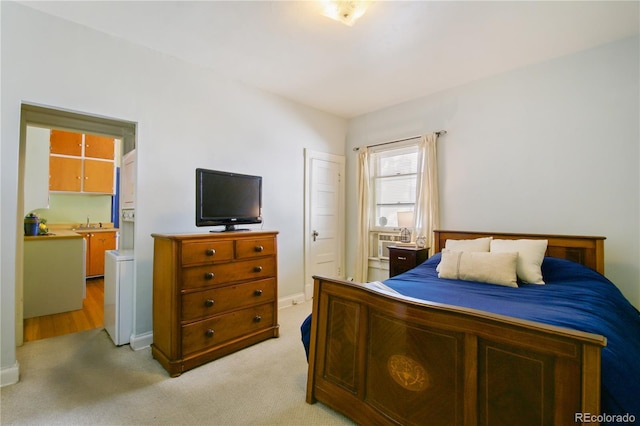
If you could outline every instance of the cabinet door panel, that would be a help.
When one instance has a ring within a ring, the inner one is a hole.
[[[82,162],[80,159],[50,156],[50,163],[49,189],[52,191],[75,191],[77,192],[81,190]]]
[[[50,137],[50,153],[55,154],[78,156],[82,156],[82,134],[58,130],[51,130]]]
[[[92,267],[95,275],[104,275],[105,261],[105,250],[112,250],[116,249],[116,232],[102,232],[93,234],[92,239]]]
[[[83,190],[84,192],[107,193],[114,193],[114,163],[110,162],[94,160],[84,160],[84,183]]]
[[[134,149],[122,157],[121,176],[121,186],[120,191],[122,208],[135,208],[135,186],[136,178],[135,173],[136,153]]]
[[[115,151],[114,146],[114,138],[102,136],[86,134],[85,137],[85,157],[97,158],[113,160]]]
[[[97,276],[104,275],[105,261],[105,250],[116,250],[116,232],[96,232],[88,234],[87,243],[87,276]]]

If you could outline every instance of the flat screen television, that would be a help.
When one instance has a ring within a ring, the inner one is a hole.
[[[200,227],[211,226],[225,226],[224,231],[235,231],[240,230],[237,225],[262,223],[261,213],[262,203],[262,177],[207,169],[196,168],[196,226]]]

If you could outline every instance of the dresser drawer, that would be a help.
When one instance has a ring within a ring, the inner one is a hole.
[[[236,245],[236,259],[243,259],[256,257],[270,255],[274,255],[276,252],[276,242],[275,238],[262,238],[258,239],[237,240]]]
[[[273,303],[269,303],[233,312],[188,325],[182,326],[182,346],[183,356],[210,347],[222,344],[229,340],[238,338],[244,335],[264,329],[273,326],[275,316]]]
[[[276,278],[269,278],[235,285],[229,286],[186,294],[182,296],[182,320],[186,322],[192,321],[236,309],[272,301],[275,299],[276,289]]]
[[[233,258],[233,241],[210,241],[206,242],[186,242],[182,244],[182,250],[181,265],[186,266],[207,263],[232,260]]]
[[[193,288],[210,287],[237,281],[258,279],[276,276],[276,261],[275,257],[268,257],[264,258],[254,259],[216,265],[216,264],[186,268],[182,268],[182,276],[181,287],[185,289]]]

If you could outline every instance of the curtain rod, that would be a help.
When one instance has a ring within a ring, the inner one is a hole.
[[[421,135],[417,135],[419,136],[416,136],[390,141],[369,145],[365,147],[367,148],[381,146],[389,144],[397,143],[420,138],[423,136]],[[436,136],[439,137],[442,135],[446,134],[447,132],[446,130],[443,130],[435,132]],[[361,148],[360,147],[356,147],[352,149],[354,150],[352,151],[357,151]]]

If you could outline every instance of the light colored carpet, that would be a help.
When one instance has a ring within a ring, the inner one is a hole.
[[[0,422],[4,425],[80,425],[97,424],[120,425],[130,424],[177,425],[353,425],[350,420],[319,403],[311,405],[305,402],[307,364],[300,338],[299,326],[311,310],[311,303],[305,303],[279,310],[280,337],[268,340],[209,363],[173,378],[153,359],[149,348],[134,352],[128,346],[116,347],[104,330],[99,329],[27,343],[16,351],[21,374],[19,383],[0,389]]]

